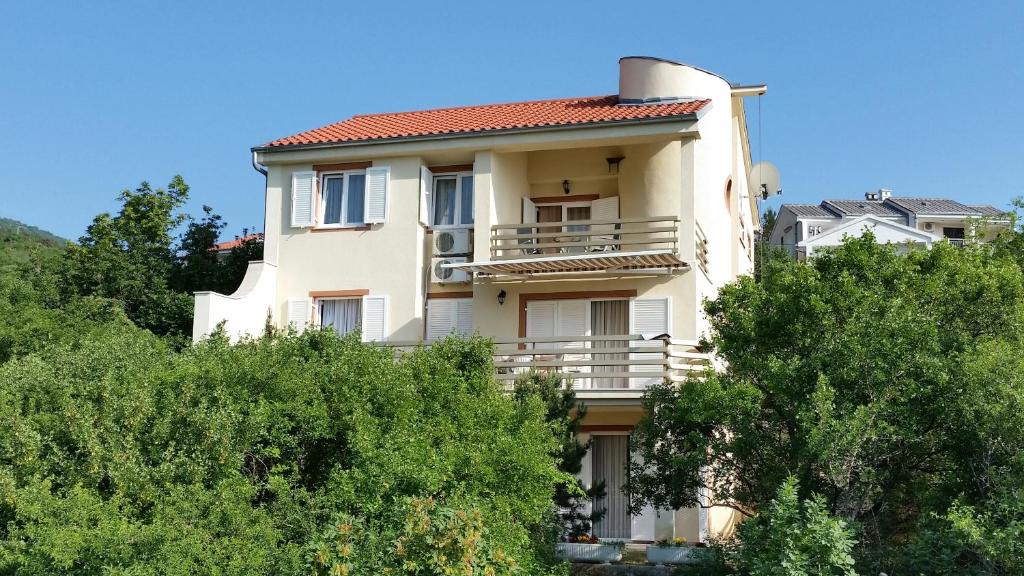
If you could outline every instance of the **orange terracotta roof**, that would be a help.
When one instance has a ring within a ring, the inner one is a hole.
[[[227,251],[240,246],[244,243],[251,240],[263,240],[263,233],[255,233],[236,238],[233,240],[218,243],[213,246],[212,251]]]
[[[560,126],[688,116],[693,116],[708,104],[709,100],[681,100],[664,103],[619,105],[617,95],[611,95],[471,106],[407,112],[359,115],[337,123],[269,142],[263,148],[286,146],[353,142],[400,138],[474,133],[516,129]]]

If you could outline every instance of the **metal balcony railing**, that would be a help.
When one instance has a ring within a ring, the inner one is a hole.
[[[561,254],[624,253],[658,251],[667,251],[678,253],[678,230],[679,218],[673,217],[651,217],[564,221],[493,225],[491,234],[490,249],[491,260],[538,258]]]

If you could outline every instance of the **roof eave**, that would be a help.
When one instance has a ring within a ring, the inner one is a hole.
[[[651,118],[638,118],[622,120],[588,122],[550,126],[541,126],[487,130],[441,134],[430,134],[348,141],[301,144],[289,144],[272,146],[264,145],[251,148],[252,152],[261,153],[315,149],[364,146],[379,144],[386,144],[435,140],[448,140],[507,134],[534,133],[560,131],[584,128],[608,127],[666,123],[699,120],[712,105],[709,101],[696,112]]]

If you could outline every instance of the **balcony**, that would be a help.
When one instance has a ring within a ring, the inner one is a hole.
[[[691,375],[698,375],[710,365],[711,357],[709,353],[699,351],[697,342],[667,338],[646,340],[638,335],[605,335],[601,336],[584,336],[519,338],[495,341],[494,363],[497,380],[509,386],[532,371],[560,375],[566,384],[571,384],[583,398],[620,397],[639,398],[648,386],[665,381],[681,382]],[[400,350],[430,343],[393,342],[382,344]]]
[[[491,227],[490,244],[490,257],[488,261],[448,265],[485,275],[507,274],[511,275],[626,270],[663,269],[672,271],[688,269],[688,264],[679,258],[679,218],[671,216],[582,220],[572,220],[495,225]]]

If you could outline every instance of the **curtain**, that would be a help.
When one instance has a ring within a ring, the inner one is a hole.
[[[319,301],[321,327],[331,327],[340,336],[361,328],[361,299],[354,298],[346,299],[331,299]]]
[[[434,201],[434,208],[433,225],[453,225],[455,222],[456,186],[456,180],[453,178],[435,178]]]
[[[365,174],[349,174],[348,193],[346,215],[346,224],[359,224],[363,223],[364,217],[365,186]]]
[[[625,300],[591,301],[591,331],[594,336],[621,335],[629,334],[629,301]],[[602,354],[596,351],[602,348],[621,348],[629,345],[629,341],[619,341],[597,341],[591,342],[595,351],[593,357],[595,361],[606,360],[624,360],[628,358],[628,353],[614,353]],[[592,388],[629,388],[629,379],[625,375],[621,377],[597,378],[592,379]],[[592,371],[596,373],[603,372],[628,373],[628,366],[594,366]]]
[[[631,519],[628,513],[628,500],[625,492],[629,452],[627,435],[594,435],[593,440],[593,479],[595,483],[603,481],[605,485],[605,497],[598,499],[594,502],[594,510],[606,510],[602,519],[594,523],[594,534],[600,538],[618,538],[629,539],[631,535]]]
[[[336,224],[341,223],[343,196],[343,190],[344,178],[340,176],[325,178],[324,185],[325,189],[324,194],[324,224]]]

